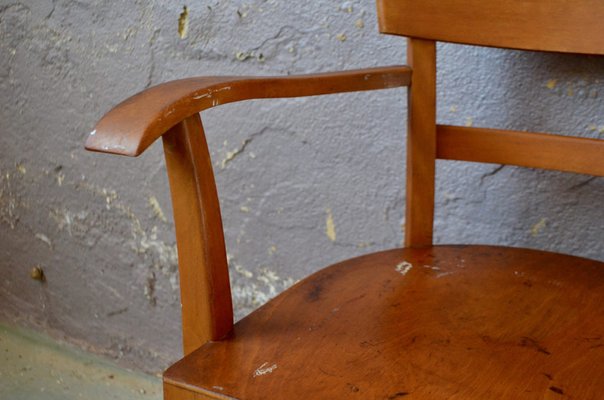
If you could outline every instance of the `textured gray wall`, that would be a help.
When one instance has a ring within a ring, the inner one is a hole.
[[[37,328],[146,371],[158,371],[180,355],[179,308],[176,256],[167,180],[159,143],[137,160],[83,152],[82,143],[97,119],[118,101],[153,84],[185,76],[223,74],[285,75],[404,63],[405,40],[378,35],[373,1],[322,2],[260,1],[190,1],[187,34],[181,39],[177,27],[183,3],[151,1],[1,0],[0,11],[0,320]],[[401,244],[404,200],[405,89],[288,100],[271,100],[228,105],[203,113],[221,197],[237,317],[241,317],[306,274],[341,259]],[[491,165],[438,162],[436,237],[438,243],[493,243],[561,251],[604,260],[604,181],[599,178]],[[442,45],[439,50],[439,122],[566,133],[592,137],[604,137],[604,59]],[[47,282],[41,283],[29,277],[32,266],[44,268]]]

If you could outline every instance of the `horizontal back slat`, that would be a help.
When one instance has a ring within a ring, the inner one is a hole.
[[[514,165],[526,167],[548,169],[594,175],[599,176],[604,176],[604,140],[571,137],[549,134],[520,132],[516,131],[437,125],[437,155],[438,159],[459,160]]]
[[[604,0],[599,0],[377,0],[380,32],[411,37],[458,43],[531,50],[592,54],[604,54]]]

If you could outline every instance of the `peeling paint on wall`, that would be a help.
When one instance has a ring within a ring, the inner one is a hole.
[[[159,202],[155,196],[150,196],[148,199],[149,206],[151,207],[154,217],[158,219],[163,222],[167,222],[167,219],[159,203]]]
[[[14,230],[19,220],[19,218],[17,210],[22,203],[21,200],[14,191],[12,183],[13,175],[9,172],[4,172],[0,170],[0,222],[1,222],[7,225]]]
[[[48,236],[44,234],[40,233],[36,233],[35,236],[35,238],[39,240],[48,245],[48,246],[51,250],[53,248],[52,243]]]
[[[260,268],[256,274],[240,265],[233,258],[228,257],[231,270],[235,273],[231,275],[232,283],[231,285],[236,317],[240,318],[260,306],[264,304],[282,291],[293,285],[296,281],[292,278],[283,278],[269,268],[264,267]]]

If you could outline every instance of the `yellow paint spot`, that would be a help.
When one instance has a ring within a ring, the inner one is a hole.
[[[589,124],[588,129],[589,131],[593,132],[597,130],[598,128],[596,124]]]
[[[188,33],[189,19],[189,15],[188,8],[184,5],[183,10],[183,11],[180,15],[178,21],[178,32],[179,36],[182,40],[186,38]]]
[[[458,109],[457,105],[452,105],[449,110],[450,110],[451,113],[455,113],[459,110]]]
[[[357,19],[355,22],[355,26],[359,29],[363,29],[365,25],[363,20],[361,19]]]
[[[277,247],[274,245],[272,245],[268,250],[268,254],[271,255],[275,254],[277,250]]]
[[[574,90],[572,86],[569,86],[567,90],[567,94],[569,97],[573,97],[574,95]]]
[[[250,211],[249,207],[245,206],[241,206],[240,209],[240,211],[245,213],[249,213]]]
[[[547,81],[546,86],[548,89],[553,90],[557,85],[558,81],[555,79],[551,79]]]
[[[17,164],[16,167],[17,170],[20,174],[25,175],[27,171],[25,166],[22,164]]]
[[[326,211],[327,215],[326,220],[326,234],[330,241],[335,242],[336,238],[335,224],[334,221],[331,209],[327,209]]]
[[[543,218],[531,228],[531,235],[534,237],[538,235],[546,226],[547,222],[547,218]]]
[[[237,60],[241,61],[245,61],[246,60],[252,56],[250,53],[246,52],[236,52],[235,56]]]
[[[149,206],[151,207],[153,214],[155,217],[163,222],[167,222],[167,220],[163,211],[156,197],[151,195],[148,199]]]
[[[42,282],[46,281],[45,276],[43,269],[39,266],[36,266],[31,269],[30,273],[30,277],[35,280]]]
[[[472,127],[473,125],[473,117],[467,117],[466,119],[465,126],[468,127]]]
[[[343,33],[340,33],[336,35],[336,37],[339,41],[343,42],[347,40],[347,36]]]

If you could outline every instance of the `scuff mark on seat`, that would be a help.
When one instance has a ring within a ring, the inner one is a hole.
[[[255,370],[253,376],[254,378],[272,373],[276,368],[277,370],[277,365],[276,363],[268,367],[267,368],[268,362],[265,362],[259,367]]]
[[[406,275],[413,267],[414,266],[410,263],[406,261],[404,261],[396,265],[395,270],[401,274],[402,275]]]

